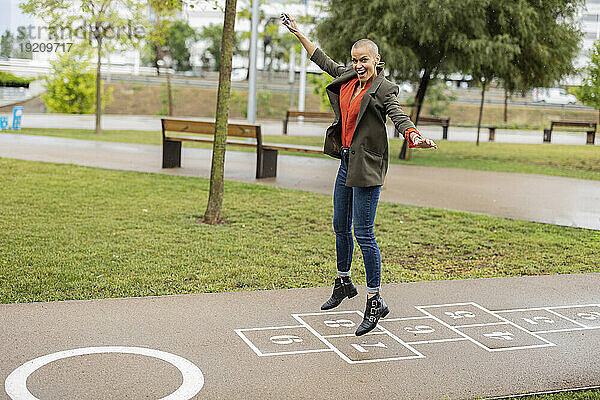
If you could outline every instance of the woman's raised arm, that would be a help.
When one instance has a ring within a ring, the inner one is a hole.
[[[296,36],[306,50],[311,60],[317,64],[323,71],[328,73],[334,78],[339,76],[347,67],[334,61],[300,32],[297,26],[295,19],[288,14],[282,13],[281,16],[282,24],[288,28],[292,34]]]

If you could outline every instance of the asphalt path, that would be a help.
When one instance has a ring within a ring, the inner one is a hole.
[[[391,164],[380,196],[382,201],[421,206],[458,210],[516,219],[600,230],[600,182],[596,181],[540,175],[413,166]],[[211,149],[183,148],[182,157],[182,168],[161,169],[162,151],[160,146],[96,141],[14,134],[0,134],[0,157],[73,164],[101,168],[210,178]],[[227,150],[225,162],[225,179],[268,185],[282,188],[302,190],[331,195],[339,163],[337,159],[279,155],[277,178],[255,179],[256,153]]]
[[[337,309],[322,313],[318,307],[331,294],[331,288],[319,288],[23,304],[0,304],[0,383],[4,383],[3,399],[173,399],[283,399],[385,398],[402,399],[473,399],[600,386],[600,274],[567,275],[385,284],[381,291],[392,312],[369,334],[359,337],[353,335],[364,309],[364,287],[359,287],[359,296],[344,301]]]

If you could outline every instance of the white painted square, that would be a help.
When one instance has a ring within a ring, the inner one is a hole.
[[[324,343],[309,330],[304,326],[287,326],[283,327],[274,327],[241,329],[237,329],[236,332],[253,351],[259,356],[269,356],[289,354],[311,353],[315,352],[332,351],[332,349]]]
[[[541,332],[545,333],[565,331],[581,329],[581,326],[561,316],[544,309],[534,309],[530,310],[524,309],[514,311],[510,310],[496,311],[497,314],[517,325],[531,332]]]
[[[467,326],[498,323],[504,321],[489,311],[475,303],[470,303],[460,303],[436,305],[424,306],[416,306],[416,308],[446,324],[453,327],[460,326]]]
[[[508,322],[499,324],[476,326],[468,326],[457,328],[461,332],[471,338],[484,348],[490,351],[512,350],[529,348],[555,346],[554,344],[532,333],[526,331]]]
[[[547,307],[548,310],[565,318],[582,327],[591,328],[600,328],[600,305],[585,305],[583,306],[555,307]]]
[[[385,319],[379,321],[380,325],[400,339],[408,344],[415,343],[421,344],[426,343],[433,343],[458,339],[466,339],[456,332],[441,323],[430,317],[423,317],[421,318],[398,318],[389,320]]]
[[[357,328],[363,320],[363,314],[358,311],[339,311],[335,312],[308,313],[302,314],[294,314],[294,318],[308,325],[320,335],[324,337],[346,335],[354,336]],[[383,333],[383,331],[378,325],[371,333]]]
[[[352,364],[376,362],[420,358],[425,357],[388,334],[377,334],[375,335],[366,335],[358,337],[354,336],[334,337],[330,337],[326,339],[330,344],[338,350],[343,359]]]

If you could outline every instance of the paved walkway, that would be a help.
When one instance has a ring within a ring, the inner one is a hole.
[[[55,128],[94,129],[94,115],[31,114],[27,114],[23,120],[23,127],[34,128]],[[102,125],[103,129],[112,130],[130,130],[161,131],[160,116],[104,115]],[[496,142],[513,143],[542,143],[543,135],[541,131],[531,130],[521,130],[497,129],[495,138]],[[304,136],[323,136],[328,124],[304,123],[293,122],[289,124],[288,131],[289,135]],[[552,132],[552,144],[585,145],[586,141],[585,133]],[[467,128],[450,126],[447,140],[454,141],[476,141],[476,128]],[[282,121],[265,120],[259,121],[263,134],[272,135],[282,135]],[[442,140],[442,128],[435,126],[420,126],[418,129],[433,140]],[[488,141],[488,129],[482,129],[480,133],[480,141]],[[392,125],[388,122],[388,136],[393,137],[394,130]],[[238,120],[230,119],[234,123],[246,123],[246,120]],[[600,133],[596,138],[596,144],[600,145]]]
[[[517,219],[600,230],[600,182],[550,176],[398,165],[390,165],[382,196],[383,201],[464,211]],[[74,164],[102,168],[191,176],[210,177],[211,150],[183,148],[181,169],[161,169],[162,150],[160,146],[92,141],[13,134],[0,134],[0,157]],[[228,151],[226,155],[225,175],[226,179],[315,192],[331,195],[339,161],[332,159],[292,156],[280,156],[278,163],[278,177],[256,180],[255,175],[256,153]]]
[[[191,399],[332,399],[336,398],[425,399],[480,399],[519,394],[600,386],[600,274],[461,280],[383,285],[382,293],[392,312],[369,334],[358,338],[353,334],[364,310],[364,287],[359,287],[360,296],[345,300],[337,309],[322,313],[318,307],[331,294],[331,288],[318,288],[42,303],[0,305],[0,382],[12,399],[159,399],[182,400]]]

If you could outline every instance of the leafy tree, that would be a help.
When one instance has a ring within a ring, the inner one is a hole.
[[[504,75],[508,68],[508,64],[514,59],[519,50],[514,39],[507,34],[494,32],[490,29],[490,25],[489,21],[485,21],[477,26],[476,39],[471,40],[468,57],[460,61],[467,71],[471,73],[474,79],[479,85],[481,89],[481,99],[478,119],[476,145],[479,145],[481,121],[483,112],[485,92],[489,87],[490,82],[497,76]],[[488,12],[492,13],[495,11],[488,9]]]
[[[585,80],[583,82],[580,86],[572,88],[570,92],[576,96],[578,100],[582,102],[584,105],[593,107],[599,111],[599,122],[600,120],[600,40],[594,41],[594,46],[589,52],[590,61],[584,69],[586,74]]]
[[[44,77],[45,82],[45,86],[47,90],[41,97],[49,110],[53,112],[75,114],[89,114],[95,112],[96,103],[95,100],[96,88],[95,73],[86,71],[90,66],[88,60],[90,56],[89,52],[84,47],[78,46],[74,46],[70,53],[64,53],[57,59],[51,62],[52,67],[50,74]],[[112,101],[112,90],[104,92],[102,102],[104,106]]]
[[[7,29],[2,35],[0,39],[0,55],[9,58],[11,57],[14,49],[14,37],[12,33]]]
[[[331,109],[329,98],[326,91],[326,87],[335,79],[328,74],[322,73],[324,74],[311,74],[307,77],[309,81],[313,87],[313,93],[318,95],[320,99],[320,107],[321,111],[327,111]]]
[[[552,85],[564,76],[574,72],[573,60],[577,54],[581,34],[576,23],[577,12],[584,2],[577,0],[555,0],[540,2],[533,0],[525,1],[499,0],[491,1],[486,6],[486,26],[485,35],[494,39],[480,45],[486,47],[495,42],[496,49],[488,53],[476,52],[476,58],[469,61],[471,65],[466,67],[478,80],[482,89],[477,139],[478,145],[485,90],[493,79],[497,78],[505,83],[506,93],[518,90],[522,93],[533,87]],[[507,112],[507,103],[505,94],[505,119]]]
[[[357,7],[352,0],[330,0],[326,8],[328,12],[326,17],[322,19],[317,27],[317,37],[327,52],[337,59],[349,60],[351,46],[357,39],[368,38],[373,40],[378,44],[382,58],[391,73],[392,78],[401,81],[419,82],[411,115],[412,120],[417,124],[425,95],[432,78],[441,74],[447,74],[457,71],[460,60],[469,57],[471,41],[476,38],[474,32],[480,32],[487,0],[461,0],[459,5],[455,0],[372,0],[364,7]],[[410,154],[405,143],[400,157],[407,158]]]
[[[511,76],[517,76],[522,86],[560,78],[570,67],[571,61],[577,50],[578,32],[572,19],[583,2],[579,0],[519,0],[462,0],[458,2],[454,0],[372,0],[364,7],[356,7],[356,2],[349,0],[330,0],[327,5],[327,14],[317,27],[317,36],[326,51],[335,58],[348,60],[352,43],[361,38],[370,38],[379,45],[381,55],[396,80],[420,81],[411,116],[417,124],[424,97],[431,79],[437,75],[461,71],[473,73],[482,85],[482,94],[493,77],[507,80]]]
[[[18,34],[16,37],[16,42],[14,47],[12,56],[15,58],[28,59],[32,59],[31,43],[28,37]],[[28,52],[28,48],[30,49]]]
[[[505,1],[504,7],[507,11],[497,15],[496,24],[515,38],[520,50],[518,56],[509,64],[505,74],[498,76],[503,83],[505,90],[505,104],[504,121],[507,122],[507,97],[516,93],[523,95],[533,87],[548,87],[552,86],[563,77],[574,72],[572,60],[577,56],[582,34],[579,30],[576,22],[577,12],[584,5],[584,1],[578,0],[554,0],[542,1],[529,0],[525,2],[517,2]]]
[[[123,27],[136,26],[144,23],[146,19],[145,13],[147,4],[136,0],[83,0],[75,3],[69,0],[25,0],[20,6],[24,12],[38,17],[53,28],[50,33],[50,40],[59,39],[61,34],[85,23],[86,29],[81,30],[86,36],[86,42],[96,49],[96,88],[101,88],[101,75],[102,55],[108,51],[113,52],[131,45],[137,46],[143,34],[137,31],[131,32],[123,31]],[[95,121],[95,127],[96,133],[101,134],[102,94],[99,89],[96,94]],[[169,4],[177,0],[159,0],[163,3]],[[127,16],[122,12],[127,9]]]
[[[185,21],[175,20],[169,27],[166,40],[166,46],[168,47],[176,69],[180,71],[186,71],[191,70],[189,46],[199,40],[198,32]]]
[[[204,55],[204,59],[210,59],[214,64],[214,70],[220,70],[221,54],[223,31],[223,25],[210,23],[208,26],[203,27],[199,35],[199,38],[207,42],[208,46],[205,50]],[[232,43],[232,50],[234,54],[239,53],[240,49],[240,35],[234,32]]]
[[[173,115],[173,97],[170,73],[171,62],[171,58],[169,49],[166,45],[166,37],[172,23],[171,19],[174,15],[176,10],[173,4],[168,2],[164,2],[160,0],[150,0],[150,4],[154,13],[154,21],[150,29],[148,37],[148,44],[152,47],[154,54],[154,58],[159,75],[162,67],[160,66],[165,66],[168,111],[167,115]]]
[[[190,46],[194,43],[199,40],[199,33],[186,21],[175,20],[167,22],[164,31],[159,31],[162,35],[158,38],[164,51],[168,53],[172,60],[172,68],[179,71],[188,71],[192,69],[190,61]],[[159,53],[160,48],[157,51],[157,45],[154,34],[150,35],[144,50],[144,62],[151,63],[157,67],[157,62],[160,58]]]

